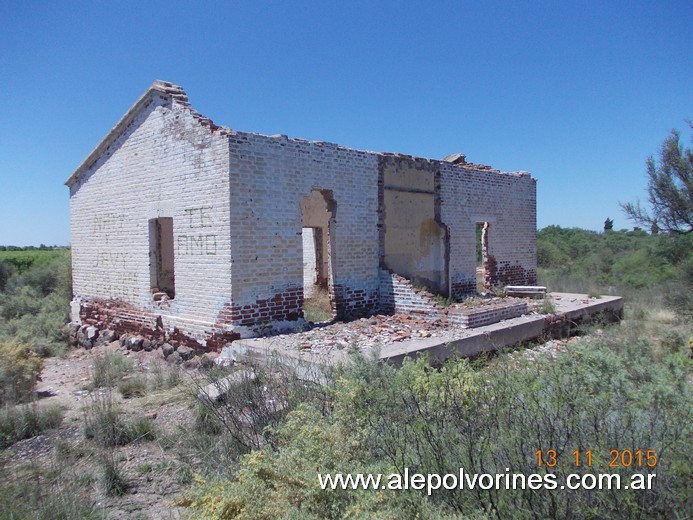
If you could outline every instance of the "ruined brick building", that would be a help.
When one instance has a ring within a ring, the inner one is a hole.
[[[483,227],[485,285],[536,283],[536,182],[527,172],[503,173],[486,166],[468,164],[460,154],[438,160],[356,150],[329,143],[242,132],[217,125],[191,108],[183,88],[159,80],[149,88],[69,178],[74,296],[73,315],[91,324],[120,331],[144,330],[154,335],[181,335],[213,348],[230,339],[255,335],[301,318],[304,298],[318,285],[328,289],[334,315],[357,316],[394,309],[393,301],[410,281],[442,295],[458,298],[476,291],[477,227]]]

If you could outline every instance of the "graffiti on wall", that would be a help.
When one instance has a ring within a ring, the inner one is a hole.
[[[217,235],[213,234],[196,232],[197,230],[212,227],[212,218],[211,213],[214,206],[203,206],[199,207],[184,208],[185,219],[184,226],[191,231],[184,234],[179,234],[176,239],[177,251],[179,255],[190,256],[213,255],[217,255]]]
[[[101,268],[119,268],[124,267],[130,255],[130,252],[115,251],[100,251],[96,253],[94,260],[94,267]]]
[[[179,235],[177,240],[178,254],[192,256],[196,255],[217,255],[217,235]]]

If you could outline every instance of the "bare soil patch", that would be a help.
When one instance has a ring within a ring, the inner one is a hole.
[[[18,442],[0,453],[0,466],[2,483],[19,485],[31,480],[44,481],[57,478],[63,483],[70,483],[72,491],[99,512],[98,518],[119,519],[124,518],[169,519],[186,518],[185,510],[173,505],[192,479],[194,469],[186,458],[183,433],[191,430],[193,408],[187,383],[194,375],[183,370],[180,386],[148,390],[145,396],[124,399],[117,388],[89,388],[95,359],[109,352],[131,360],[131,372],[127,377],[136,377],[141,374],[151,378],[153,371],[175,368],[165,362],[158,351],[131,353],[115,343],[90,350],[72,350],[63,358],[47,358],[37,388],[39,406],[51,403],[60,405],[65,413],[61,427],[36,437]],[[94,400],[108,396],[127,418],[147,418],[153,420],[157,432],[155,440],[137,440],[123,446],[103,448],[84,436],[85,414]],[[113,497],[106,492],[103,474],[104,459],[112,460],[127,484],[124,494]]]

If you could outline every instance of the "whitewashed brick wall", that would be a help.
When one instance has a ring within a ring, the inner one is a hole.
[[[71,189],[70,199],[74,292],[76,299],[110,298],[123,300],[137,308],[163,315],[166,326],[180,326],[198,335],[214,323],[214,318],[231,294],[228,143],[225,138],[199,124],[190,111],[163,96],[152,96],[151,101],[100,159],[88,169]],[[175,297],[168,308],[162,308],[153,300],[150,290],[149,219],[172,216],[175,246]]]
[[[316,270],[317,266],[316,260],[315,239],[315,229],[307,227],[302,229],[303,263],[303,273],[304,295],[305,299],[311,297],[315,291],[315,285],[317,281],[317,274]]]
[[[531,284],[536,283],[536,180],[526,173],[501,174],[493,171],[476,170],[446,163],[441,163],[441,219],[450,229],[450,274],[454,295],[455,287],[472,288],[476,285],[476,222],[489,222],[488,241],[489,254],[496,259],[499,283],[516,283]]]
[[[313,190],[327,190],[336,204],[333,226],[330,233],[332,278],[340,313],[349,312],[360,297],[364,305],[376,305],[379,284],[378,213],[378,171],[376,154],[349,149],[333,144],[238,132],[230,138],[230,191],[233,293],[234,305],[251,310],[277,295],[302,289],[303,276],[301,200]]]
[[[299,319],[302,312],[304,275],[301,201],[315,190],[321,191],[330,208],[329,241],[330,288],[334,309],[339,315],[366,314],[380,307],[380,225],[382,173],[378,153],[354,150],[333,144],[220,129],[188,107],[184,92],[173,85],[174,95],[150,90],[127,128],[120,128],[116,139],[71,185],[70,194],[74,288],[76,300],[115,299],[147,314],[142,322],[152,323],[160,315],[166,328],[176,327],[200,340],[212,332],[235,330],[247,336],[269,322]],[[532,283],[536,276],[536,182],[527,174],[503,174],[454,165],[443,161],[428,161],[436,176],[436,218],[449,230],[450,276],[454,296],[474,289],[476,258],[475,223],[490,222],[489,253],[496,261],[497,278],[515,283]],[[149,219],[173,218],[175,298],[162,304],[151,297]],[[398,155],[401,161],[416,160]]]

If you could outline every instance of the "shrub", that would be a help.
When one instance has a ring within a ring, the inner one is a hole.
[[[384,490],[343,490],[321,489],[318,485],[318,473],[356,472],[389,474],[393,469],[388,465],[373,462],[365,446],[352,436],[350,428],[310,405],[304,403],[290,413],[283,424],[271,432],[277,449],[267,446],[244,456],[235,479],[198,479],[191,493],[178,502],[195,510],[198,519],[264,518],[328,519],[345,518],[454,518],[446,508],[437,507],[427,502],[424,497]]]
[[[96,443],[102,446],[113,446],[128,443],[124,439],[124,425],[121,417],[121,413],[113,402],[110,395],[105,396],[92,396],[90,405],[85,413],[84,422],[84,433],[86,438],[95,440]]]
[[[546,296],[543,300],[542,305],[539,310],[540,314],[555,314],[556,312],[555,306],[553,302],[550,297]]]
[[[111,453],[102,457],[101,465],[102,467],[102,477],[105,494],[109,496],[122,496],[127,490],[129,486],[129,483],[114,457],[113,453]]]
[[[686,320],[693,320],[693,259],[685,263],[682,267],[678,280],[669,287],[665,297],[665,302],[682,318]]]
[[[123,398],[141,397],[147,394],[147,377],[142,374],[138,374],[129,378],[121,380],[118,385],[118,389]]]
[[[0,411],[0,448],[4,448],[18,441],[36,436],[45,431],[51,429],[56,428],[61,424],[63,417],[63,411],[61,407],[53,405],[49,406],[39,406],[35,403],[15,406],[5,405]]]
[[[90,389],[100,388],[104,387],[108,388],[117,385],[119,381],[131,371],[132,367],[132,361],[121,354],[116,352],[114,353],[106,351],[96,356],[92,365],[92,373],[90,385]]]
[[[61,520],[96,520],[104,517],[102,512],[95,509],[95,502],[78,489],[80,483],[73,473],[61,466],[61,471],[55,471],[37,464],[26,466],[18,468],[10,478],[4,478],[0,483],[0,519]]]
[[[587,510],[598,497],[600,510],[624,517],[653,516],[673,517],[685,510],[686,471],[677,461],[686,460],[686,440],[690,435],[691,392],[686,380],[690,364],[680,352],[654,364],[652,345],[644,341],[634,342],[618,333],[607,333],[602,339],[575,346],[555,359],[547,358],[516,362],[502,356],[490,366],[475,374],[463,360],[452,360],[439,373],[420,363],[406,363],[398,373],[385,366],[358,365],[343,376],[336,397],[335,412],[358,430],[370,451],[391,464],[402,474],[407,466],[423,473],[457,473],[460,467],[471,473],[505,473],[507,468],[524,475],[549,470],[563,480],[568,473],[590,471],[594,468],[537,468],[535,451],[557,446],[564,463],[574,449],[592,449],[602,464],[612,449],[654,449],[668,456],[657,467],[657,489],[644,495],[634,490],[600,491],[598,496],[590,491],[538,494],[530,490],[491,490],[475,493],[447,491],[435,492],[431,498],[465,515],[483,509],[501,518],[516,517],[523,510],[526,516],[561,518],[575,516],[575,511]],[[627,478],[634,468],[615,469]]]
[[[8,281],[14,272],[15,270],[14,266],[8,262],[4,260],[0,259],[0,292],[4,291]]]
[[[681,350],[656,360],[656,346],[639,337],[639,332],[616,328],[604,330],[598,337],[576,343],[554,359],[549,356],[530,358],[502,356],[479,368],[462,359],[451,359],[436,371],[425,360],[405,361],[401,368],[358,357],[353,365],[336,370],[329,385],[330,406],[321,406],[319,401],[301,404],[265,431],[267,443],[241,459],[240,469],[233,479],[215,477],[199,481],[186,501],[203,518],[341,518],[346,516],[417,517],[479,517],[481,511],[493,518],[583,518],[611,516],[620,518],[685,517],[690,469],[686,463],[691,427],[690,361]],[[324,492],[317,485],[317,472],[404,473],[407,468],[418,473],[458,474],[461,467],[467,473],[514,474],[554,473],[559,484],[571,473],[595,473],[600,464],[608,465],[613,450],[655,450],[659,459],[656,469],[643,466],[608,468],[627,481],[633,473],[657,472],[656,487],[645,492],[632,489],[573,490],[569,493],[553,492],[538,493],[527,486],[514,489],[434,490],[429,501],[423,501],[419,491],[400,491],[395,496],[384,490]],[[561,464],[555,467],[539,466],[536,450],[556,449]],[[593,454],[593,466],[575,466],[573,451],[590,449]]]
[[[66,347],[66,338],[64,327],[68,320],[69,301],[71,297],[70,255],[68,251],[21,251],[4,253],[0,262],[0,283],[2,294],[0,301],[0,339],[15,339],[30,346],[40,355],[62,355]]]
[[[561,251],[557,245],[546,240],[537,240],[537,266],[544,268],[556,268],[564,265],[570,261],[567,255]]]
[[[6,342],[0,341],[0,404],[25,400],[31,395],[43,366],[43,361],[35,355],[29,347],[16,342]]]
[[[202,397],[201,406],[208,408],[205,412],[198,411],[198,417],[210,415],[214,416],[223,429],[224,434],[232,437],[243,453],[262,447],[267,441],[266,428],[279,424],[290,410],[300,402],[324,399],[324,390],[318,384],[299,379],[292,370],[283,367],[275,360],[271,359],[264,363],[259,363],[237,371],[213,370],[208,373],[206,379],[195,381],[198,393]],[[213,385],[221,392],[220,398],[216,401],[203,393],[208,385]],[[212,418],[199,420],[210,422]]]
[[[195,407],[194,420],[194,428],[196,432],[212,435],[219,435],[223,430],[223,425],[210,405],[200,403]]]
[[[180,367],[164,361],[158,361],[153,364],[151,368],[152,379],[151,384],[152,389],[156,390],[173,388],[181,384],[183,379]]]
[[[157,429],[153,420],[149,418],[141,417],[132,419],[126,423],[126,435],[130,442],[142,440],[155,440],[157,436]]]
[[[138,440],[152,440],[156,438],[157,432],[156,427],[152,419],[144,418],[126,419],[117,405],[113,401],[111,395],[109,393],[99,396],[93,396],[90,404],[85,412],[84,425],[84,434],[87,439],[93,439],[100,447],[111,447],[125,445]]]
[[[675,330],[672,330],[665,333],[661,340],[661,345],[667,353],[674,354],[681,352],[685,349],[686,345],[686,340],[683,335],[679,332]]]

